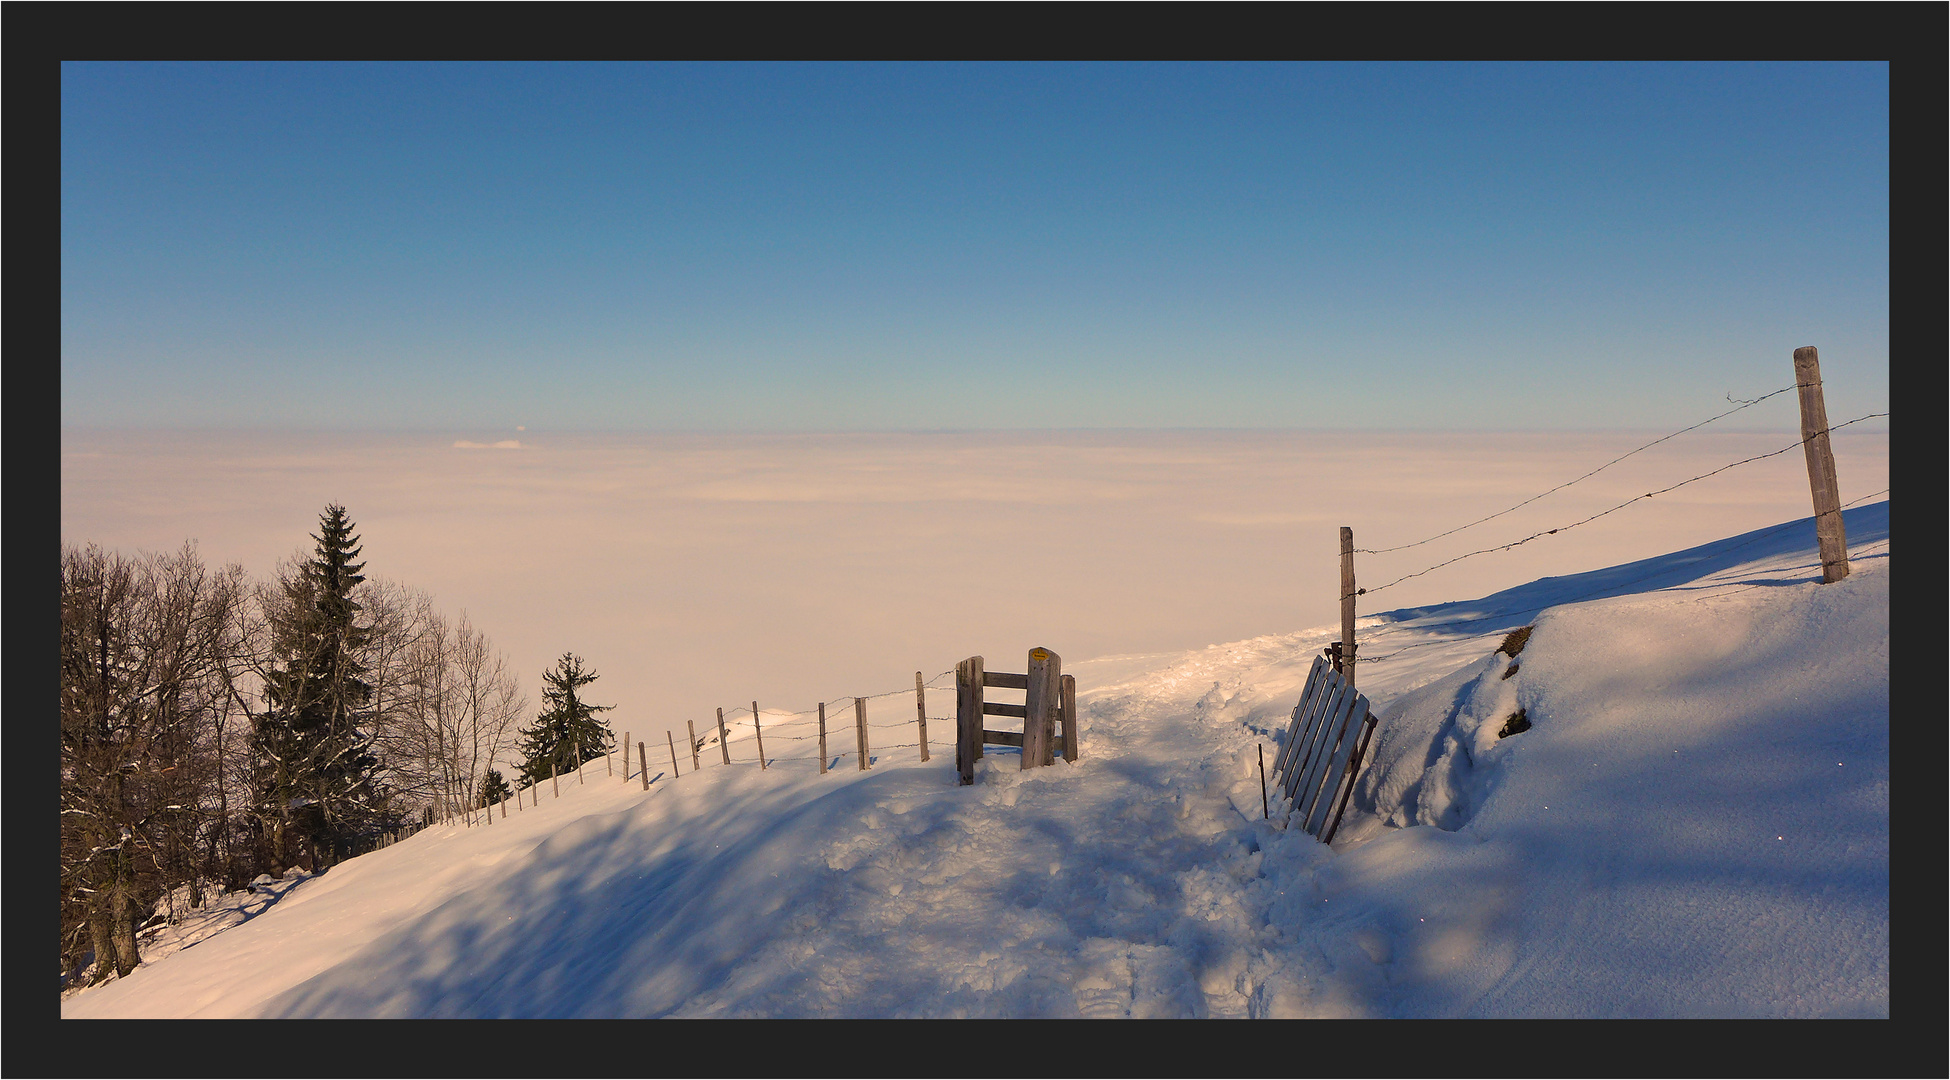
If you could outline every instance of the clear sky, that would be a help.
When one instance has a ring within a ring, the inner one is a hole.
[[[62,83],[62,423],[72,426],[424,429],[856,430],[1045,427],[1668,428],[1792,381],[1791,349],[1820,346],[1832,420],[1888,408],[1888,77],[1886,64],[569,65],[68,63]]]

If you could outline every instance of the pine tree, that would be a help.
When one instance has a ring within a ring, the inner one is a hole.
[[[362,581],[364,564],[352,561],[363,552],[344,507],[333,504],[322,515],[314,556],[280,583],[284,601],[270,615],[275,663],[266,676],[267,711],[258,717],[253,730],[259,817],[271,827],[274,859],[289,863],[293,841],[304,841],[316,869],[346,855],[352,840],[389,825],[384,792],[377,781],[368,707],[373,691],[359,658],[371,631],[357,619],[361,610],[350,594]]]
[[[524,785],[574,770],[585,762],[610,752],[613,735],[594,714],[615,707],[592,705],[580,699],[578,689],[598,679],[597,673],[583,671],[581,657],[565,652],[554,669],[545,673],[544,699],[548,707],[538,716],[535,726],[521,730],[522,778]]]
[[[489,769],[485,775],[482,787],[481,808],[487,808],[512,797],[512,790],[498,769]]]

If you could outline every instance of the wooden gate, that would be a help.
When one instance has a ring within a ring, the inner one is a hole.
[[[1291,800],[1287,821],[1299,820],[1302,830],[1330,843],[1349,799],[1377,719],[1365,697],[1356,692],[1337,664],[1324,657],[1316,657],[1303,692],[1292,716],[1287,738],[1276,758],[1274,774],[1284,798]]]
[[[1074,762],[1078,755],[1074,677],[1061,674],[1061,656],[1041,647],[1029,650],[1026,673],[986,672],[982,656],[973,656],[959,663],[956,669],[958,738],[957,765],[961,785],[973,784],[974,762],[983,756],[984,744],[1021,746],[1021,769],[1052,765],[1059,737],[1064,760]],[[1025,690],[1023,705],[986,701],[985,690],[990,687]],[[985,728],[984,716],[1022,717],[1025,725],[1020,733]]]

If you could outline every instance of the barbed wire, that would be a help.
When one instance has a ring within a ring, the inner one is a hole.
[[[1506,509],[1416,542],[1379,549],[1355,549],[1356,553],[1381,554],[1418,547],[1505,515],[1556,492],[1581,482],[1642,451],[1726,417],[1780,394],[1796,388],[1796,383],[1750,400],[1734,399],[1728,394],[1728,400],[1742,402],[1738,407],[1654,440],[1607,462],[1581,476],[1540,493]]]
[[[1547,609],[1610,595],[1619,595],[1615,590],[1655,577],[1664,571],[1653,572],[1567,598],[1557,598],[1537,607],[1516,609],[1478,618],[1425,625],[1398,624],[1377,630],[1365,639],[1366,643],[1395,634],[1490,622],[1502,623],[1498,629],[1481,633],[1415,643],[1378,656],[1366,657],[1357,655],[1357,663],[1381,662],[1412,650],[1443,644],[1452,644],[1505,633],[1518,616],[1533,615]],[[1805,525],[1806,521],[1794,521],[1770,528],[1748,541],[1722,550],[1723,554],[1749,547],[1788,529]],[[1858,544],[1864,552],[1876,545],[1889,543],[1887,537]],[[1887,492],[1883,490],[1851,501],[1845,507]],[[1730,582],[1720,586],[1707,586],[1707,588],[1729,588],[1742,583]],[[1851,548],[1851,558],[1857,557]]]
[[[1357,595],[1371,594],[1475,556],[1509,550],[1543,537],[1562,533],[1599,519],[1642,500],[1667,493],[1741,465],[1783,454],[1803,445],[1811,435],[1778,450],[1742,459],[1660,489],[1637,496],[1577,522],[1532,534],[1519,540],[1470,552],[1403,576],[1377,587],[1357,590]],[[1832,432],[1868,419],[1889,416],[1887,412],[1868,414],[1827,428],[1817,434]]]

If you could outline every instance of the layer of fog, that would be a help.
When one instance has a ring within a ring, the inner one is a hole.
[[[1353,526],[1358,548],[1403,545],[1490,514],[1581,474],[1661,434],[1185,432],[1149,431],[774,436],[504,433],[187,433],[64,431],[61,537],[131,552],[196,541],[208,562],[238,561],[260,578],[305,549],[327,502],[344,503],[363,537],[366,571],[430,591],[444,611],[467,613],[515,663],[537,705],[543,669],[568,650],[602,675],[592,692],[616,728],[649,737],[714,720],[713,707],[808,709],[815,703],[900,689],[980,653],[994,670],[1018,670],[1029,647],[1049,646],[1086,682],[1091,658],[1172,651],[1337,621],[1339,525]],[[1643,558],[1810,514],[1805,466],[1798,448],[1636,504],[1574,530],[1434,571],[1360,599],[1363,614],[1481,595],[1534,579]],[[1358,557],[1359,584],[1370,589],[1460,554],[1580,520],[1629,498],[1796,441],[1791,426],[1776,434],[1687,434],[1507,516],[1412,550]],[[1887,488],[1887,434],[1838,432],[1834,440],[1844,501]]]

